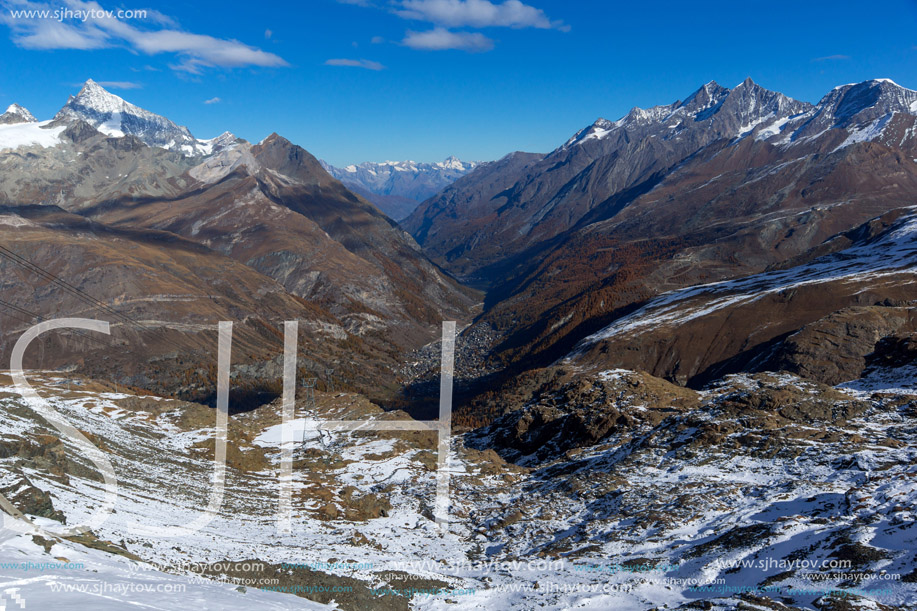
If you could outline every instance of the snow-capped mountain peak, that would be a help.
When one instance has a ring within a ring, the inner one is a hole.
[[[211,141],[196,140],[186,127],[180,126],[166,118],[143,109],[109,92],[93,80],[89,78],[76,96],[71,96],[66,104],[57,114],[54,119],[64,121],[82,120],[107,135],[117,137],[132,135],[148,145],[172,150],[191,156],[205,155],[213,152]]]
[[[128,112],[139,114],[146,112],[108,91],[91,79],[88,79],[77,95],[70,98],[66,107],[80,106],[87,109],[91,109],[99,113]]]
[[[890,79],[881,78],[836,87],[823,97],[817,105],[795,122],[781,143],[793,143],[809,141],[832,129],[846,130],[850,135],[839,148],[863,140],[882,141],[885,133],[895,115],[899,115],[899,119],[917,116],[917,92],[900,86]],[[905,129],[899,145],[913,134],[912,130]]]
[[[678,109],[683,109],[692,114],[696,114],[717,105],[720,102],[729,94],[731,90],[720,85],[712,79],[690,95],[685,101],[678,105]],[[745,85],[744,81],[740,86]],[[746,78],[746,82],[751,80]]]
[[[0,115],[0,124],[32,123],[37,122],[37,119],[25,108],[18,104],[15,103],[10,105],[2,115]]]
[[[626,124],[635,111],[640,111],[640,108],[634,108],[627,116],[617,121],[613,122],[600,117],[591,125],[581,130],[572,136],[561,148],[561,150],[566,149],[575,144],[582,143],[586,141],[603,139],[606,135],[616,128],[621,127]]]
[[[818,106],[828,112],[840,124],[853,117],[862,111],[873,108],[882,113],[894,112],[917,113],[917,91],[907,89],[897,84],[893,80],[883,78],[870,80],[855,84],[842,86],[833,90],[820,102]]]
[[[217,153],[221,151],[232,147],[240,141],[238,137],[227,130],[215,138],[203,140],[198,140],[198,142],[204,150],[210,147],[208,153]]]
[[[454,170],[465,171],[476,166],[476,162],[465,163],[459,160],[456,156],[452,155],[443,161],[435,164],[437,167]]]

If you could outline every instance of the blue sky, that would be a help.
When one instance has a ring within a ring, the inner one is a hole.
[[[704,4],[521,0],[317,0],[302,2],[135,2],[0,0],[0,104],[21,103],[40,119],[50,118],[87,77],[106,84],[116,94],[189,127],[197,137],[212,137],[226,130],[255,142],[275,131],[337,166],[366,160],[407,159],[436,162],[453,153],[463,159],[492,160],[514,150],[549,151],[599,116],[616,119],[632,108],[681,100],[708,80],[732,87],[749,75],[761,85],[813,103],[835,85],[883,76],[917,90],[917,0],[878,2],[709,2]],[[147,10],[147,18],[29,19],[10,13],[19,10]]]

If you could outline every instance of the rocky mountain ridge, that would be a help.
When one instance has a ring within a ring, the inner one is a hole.
[[[863,141],[880,142],[909,150],[915,147],[913,125],[917,111],[917,93],[882,79],[836,88],[814,106],[768,90],[747,79],[731,90],[710,81],[682,102],[645,109],[636,108],[617,121],[597,120],[532,166],[501,173],[498,182],[478,193],[474,171],[466,181],[448,188],[419,207],[403,224],[419,242],[453,272],[472,283],[487,284],[505,272],[515,259],[525,262],[529,255],[563,233],[616,214],[631,200],[655,187],[661,180],[708,149],[713,154],[721,144],[737,145],[744,139],[772,144],[786,160],[812,153],[816,142],[823,142],[827,153]],[[833,141],[842,131],[845,138]],[[449,221],[461,217],[462,224]]]

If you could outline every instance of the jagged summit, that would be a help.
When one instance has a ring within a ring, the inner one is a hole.
[[[109,136],[118,137],[132,135],[148,145],[172,150],[193,156],[210,154],[213,150],[211,141],[197,140],[186,127],[180,126],[166,118],[143,109],[111,93],[90,78],[85,83],[76,96],[71,96],[66,104],[53,119],[60,121],[82,120]]]
[[[813,108],[810,104],[798,101],[760,86],[749,77],[732,89],[726,88],[711,80],[693,92],[683,101],[677,101],[671,104],[654,106],[646,109],[635,107],[619,120],[613,122],[602,118],[576,133],[558,150],[563,151],[573,146],[594,140],[603,140],[623,132],[628,140],[650,138],[669,139],[700,131],[718,138],[734,138],[751,133],[755,128],[768,126]]]
[[[883,114],[892,112],[917,113],[917,92],[903,87],[888,79],[875,79],[856,84],[845,85],[834,89],[830,92],[818,103],[819,112],[830,114],[840,124],[868,109],[874,109],[879,113]]]
[[[694,92],[683,102],[676,107],[686,109],[690,112],[697,112],[706,109],[722,100],[730,91],[729,89],[720,85],[716,81],[711,80]]]
[[[817,137],[831,129],[847,130],[850,134],[845,144],[865,140],[883,141],[883,136],[897,114],[899,118],[917,115],[917,92],[903,87],[888,79],[872,79],[859,83],[849,84],[836,87],[826,94],[819,103],[785,130],[786,135],[781,141],[785,143],[804,142]],[[907,138],[911,132],[906,130],[902,138]],[[899,129],[892,128],[891,132],[897,133]]]
[[[757,85],[750,76],[747,76],[740,84],[735,87],[744,86],[748,86]]]
[[[889,79],[881,78],[835,87],[815,105],[793,99],[781,93],[763,88],[749,77],[730,90],[713,81],[706,83],[681,102],[644,108],[635,107],[615,122],[601,118],[572,136],[558,151],[591,141],[612,138],[617,134],[629,140],[654,137],[664,139],[683,137],[699,130],[719,138],[740,138],[754,134],[759,139],[768,139],[777,144],[790,144],[815,137],[830,129],[863,129],[870,125],[871,139],[875,139],[894,114],[917,115],[917,92],[901,86]]]
[[[76,96],[71,96],[65,108],[79,105],[100,112],[117,112],[130,111],[137,112],[142,110],[108,91],[91,79],[88,79]]]
[[[2,115],[0,115],[0,124],[37,123],[37,119],[25,108],[18,104],[15,103],[10,105]]]

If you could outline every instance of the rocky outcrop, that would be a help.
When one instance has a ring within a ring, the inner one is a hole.
[[[55,509],[49,493],[34,486],[25,475],[20,473],[15,477],[13,482],[0,488],[0,492],[13,506],[24,514],[31,516],[36,516],[50,519],[63,523],[67,523],[63,512]],[[7,476],[4,480],[10,480]]]
[[[889,307],[878,304],[874,306],[846,308],[804,326],[781,342],[775,349],[773,355],[760,365],[761,369],[778,370],[783,369],[832,385],[859,378],[863,373],[869,361],[880,362],[887,366],[900,366],[906,361],[902,358],[909,347],[906,338],[917,331],[917,307]]]
[[[506,397],[503,402],[510,411],[495,419],[492,425],[474,433],[469,446],[475,448],[493,448],[508,460],[544,461],[573,449],[593,446],[612,433],[624,434],[644,426],[654,426],[671,414],[696,407],[700,401],[695,393],[646,374],[628,371],[614,371],[592,376],[583,376],[572,370],[553,368],[543,372],[542,381],[521,405],[510,407],[519,397],[510,384],[498,395]]]
[[[542,464],[574,456],[578,450],[606,446],[623,448],[633,443],[645,449],[657,446],[657,442],[647,437],[649,431],[665,437],[670,448],[694,452],[717,448],[747,449],[751,453],[766,455],[783,450],[806,438],[828,439],[832,437],[827,428],[841,425],[864,414],[870,407],[869,403],[825,385],[786,374],[765,373],[731,376],[719,381],[703,394],[674,385],[645,373],[626,370],[612,370],[590,375],[572,370],[554,369],[554,375],[524,404],[494,419],[492,423],[469,434],[466,443],[474,449],[493,449],[507,460],[526,466]],[[513,396],[512,385],[497,394]]]

